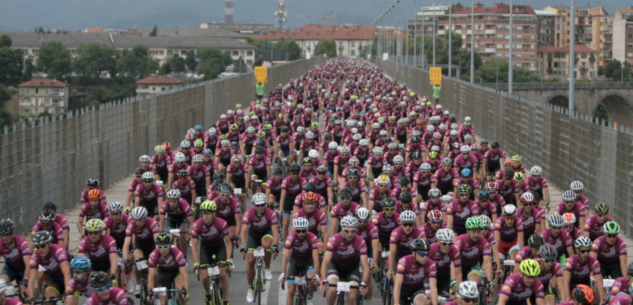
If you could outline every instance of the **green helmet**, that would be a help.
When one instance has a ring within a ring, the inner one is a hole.
[[[536,260],[530,259],[526,259],[521,262],[520,267],[520,271],[525,275],[531,277],[536,277],[540,274],[541,270],[540,269],[540,265]]]
[[[312,128],[318,128],[319,127],[319,123],[315,122],[314,121],[311,125]]]
[[[603,226],[603,230],[604,234],[608,234],[613,235],[618,234],[620,231],[620,226],[614,221],[607,221]]]
[[[194,141],[194,147],[198,148],[203,147],[203,143],[204,144],[202,140],[200,139],[198,139]]]
[[[172,244],[173,241],[172,238],[170,234],[166,232],[162,232],[158,234],[155,241],[157,245],[168,245]]]
[[[205,200],[205,201],[201,203],[200,208],[201,211],[209,211],[213,212],[217,211],[217,206],[215,202],[211,200]]]
[[[469,185],[465,184],[460,184],[462,185],[459,185],[457,190],[458,190],[459,193],[470,193],[471,191],[471,187]]]
[[[272,125],[270,124],[265,124],[264,126],[264,130],[266,131],[270,131],[272,129]]]
[[[258,132],[257,136],[261,138],[264,138],[266,136],[265,132],[261,131],[259,132]]]
[[[465,123],[464,121],[464,126],[471,126],[471,122],[470,121],[466,121]]]
[[[597,204],[595,208],[596,212],[606,214],[608,214],[609,210],[609,208],[607,204],[603,202],[601,202]]]
[[[484,227],[482,219],[478,217],[474,216],[473,217],[469,217],[466,222],[466,228],[467,230],[474,229],[481,229]]]
[[[522,157],[519,155],[515,155],[512,157],[512,161],[517,163],[521,163],[522,161]]]
[[[228,136],[225,134],[221,134],[223,135],[220,135],[219,139],[222,140],[228,139]]]
[[[395,207],[396,203],[395,199],[390,197],[388,197],[383,200],[383,207]]]
[[[232,131],[238,130],[238,128],[239,128],[237,124],[231,124],[230,126],[230,130],[234,130]]]

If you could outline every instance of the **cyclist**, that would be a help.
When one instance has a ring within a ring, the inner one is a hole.
[[[495,181],[489,181],[491,182],[486,182],[486,183],[484,188],[488,191],[490,195],[489,195],[491,203],[495,204],[497,208],[497,211],[501,211],[503,207],[506,203],[504,197],[497,192],[497,185]]]
[[[226,262],[230,269],[232,265],[231,259],[233,252],[227,222],[221,218],[216,216],[218,208],[215,202],[210,200],[206,200],[200,204],[201,218],[197,220],[191,228],[192,244],[192,252],[194,264],[194,270],[196,274],[202,273],[203,285],[206,297],[205,300],[207,303],[211,302],[210,287],[210,280],[208,272],[200,271],[200,265],[207,265],[211,263],[212,256],[215,255],[217,265]],[[220,271],[219,277],[224,301],[228,301],[228,291],[229,284],[227,274],[227,266],[219,267]]]
[[[532,259],[541,258],[540,249],[545,243],[545,242],[542,236],[537,234],[532,234],[528,240],[528,246],[521,248],[518,252],[515,257],[514,273],[520,272],[519,271],[520,262],[525,259]],[[551,243],[547,245],[552,246]]]
[[[347,146],[340,146],[339,151],[340,149],[341,155],[335,158],[334,160],[334,164],[333,173],[334,179],[332,179],[336,182],[339,182],[340,185],[343,181],[340,181],[344,169],[349,166],[350,154],[350,148]]]
[[[68,254],[64,247],[59,245],[53,244],[53,236],[47,231],[41,231],[36,233],[31,237],[32,243],[37,250],[31,256],[29,267],[27,295],[27,303],[31,303],[35,296],[34,292],[38,277],[38,270],[40,267],[44,268],[47,276],[47,286],[44,292],[44,299],[55,299],[61,297],[65,284],[69,282],[71,278],[68,260]]]
[[[104,221],[104,230],[106,230],[106,235],[113,237],[116,243],[118,249],[122,249],[124,244],[125,236],[125,230],[131,219],[129,215],[122,213],[123,209],[123,205],[118,202],[112,202],[109,206],[109,212],[110,216],[106,217]]]
[[[179,190],[182,199],[186,201],[188,204],[193,205],[196,197],[196,189],[195,182],[189,178],[189,171],[183,169],[177,172],[178,179],[170,187],[175,190]],[[207,196],[210,194],[207,192]]]
[[[100,201],[106,203],[105,191],[99,189],[99,181],[96,179],[88,179],[86,183],[87,187],[87,188],[83,190],[81,196],[80,201],[81,205],[83,205],[89,202],[89,192],[92,190],[97,190],[99,193],[98,199],[99,197]],[[149,160],[146,161],[149,162]]]
[[[249,161],[248,168],[248,172],[252,174],[251,185],[249,186],[254,194],[256,190],[256,185],[254,180],[260,179],[258,180],[266,181],[271,175],[271,162],[269,157],[264,155],[265,148],[261,146],[255,146],[255,157],[251,157]]]
[[[10,219],[0,220],[0,254],[4,257],[5,265],[3,266],[0,278],[7,283],[11,283],[15,280],[17,284],[22,285],[23,292],[28,284],[22,281],[25,277],[25,271],[30,262],[31,253],[28,242],[24,237],[15,234],[15,223]]]
[[[133,221],[129,222],[126,228],[126,235],[122,252],[126,260],[131,262],[132,258],[130,254],[132,249],[135,261],[143,260],[148,258],[150,254],[155,248],[155,243],[154,241],[159,232],[158,222],[151,217],[148,217],[148,212],[146,208],[142,207],[137,207],[132,210],[131,215]],[[136,288],[135,286],[134,294],[138,297],[140,296],[141,287],[139,284],[141,275],[139,270],[135,267]],[[129,247],[134,242],[133,249]],[[132,282],[127,285],[133,286]]]
[[[576,219],[574,226],[578,228],[584,228],[586,215],[586,209],[583,203],[576,201],[576,194],[572,190],[568,190],[563,192],[562,196],[563,202],[556,205],[554,212],[561,215],[565,213],[572,213],[575,215]]]
[[[394,302],[398,302],[402,304],[427,305],[429,300],[424,287],[425,278],[428,278],[431,293],[430,300],[433,305],[438,305],[437,268],[436,263],[428,258],[432,247],[424,238],[419,238],[411,241],[409,248],[412,253],[403,257],[398,261],[394,283],[394,290],[393,294]]]
[[[469,169],[472,174],[476,168],[479,162],[475,155],[470,153],[471,151],[471,147],[467,145],[463,145],[460,149],[461,154],[456,157],[454,163],[454,168],[458,170],[458,172],[463,172],[464,169]]]
[[[72,259],[69,265],[72,276],[72,279],[65,285],[66,304],[71,305],[77,305],[78,303],[79,297],[83,296],[88,297],[92,294],[92,288],[89,284],[89,278],[91,270],[91,260],[87,257],[79,256]]]
[[[364,178],[362,177],[362,173],[359,173],[359,168],[350,168],[347,172],[347,181],[342,184],[343,188],[349,188],[352,192],[352,200],[364,206],[367,201],[367,195],[365,183],[358,180],[360,179],[364,181]]]
[[[231,148],[230,150],[231,143],[230,141],[226,139],[226,135],[224,135],[220,136],[221,141],[217,143],[221,146],[215,151],[216,162],[219,170],[222,171],[229,165],[231,158]]]
[[[170,289],[173,283],[174,289],[183,289],[188,292],[184,295],[178,295],[183,305],[190,298],[188,293],[189,289],[189,283],[186,265],[186,259],[182,252],[177,247],[172,246],[173,242],[171,235],[163,231],[156,237],[155,242],[158,248],[153,250],[149,256],[148,263],[148,282],[147,287],[150,292],[150,298],[152,298],[152,292],[156,285]],[[159,296],[160,304],[167,305],[167,295]]]
[[[307,180],[309,180],[317,175],[316,167],[314,167],[311,158],[307,157],[306,157],[302,159],[302,168],[300,172],[300,176]]]
[[[574,201],[579,202],[584,205],[585,209],[589,209],[589,204],[588,200],[582,193],[584,189],[584,186],[582,182],[578,181],[573,181],[570,185],[570,189],[574,192],[576,197]]]
[[[466,229],[465,225],[469,217],[478,215],[478,208],[475,202],[469,199],[471,190],[470,186],[463,184],[457,188],[458,194],[458,198],[451,201],[448,205],[446,210],[447,212],[447,227],[459,235],[466,233]]]
[[[87,222],[92,219],[99,219],[104,220],[108,215],[108,210],[107,203],[101,201],[101,194],[98,189],[93,189],[88,192],[88,202],[81,206],[77,224],[77,227],[80,234],[84,235],[83,225],[84,217],[85,217]]]
[[[168,177],[168,168],[171,164],[171,160],[170,156],[166,154],[166,148],[162,145],[156,145],[155,148],[155,152],[156,154],[151,157],[150,166],[154,167],[157,175],[164,181]]]
[[[238,238],[242,223],[242,212],[239,201],[231,195],[231,186],[223,182],[218,188],[219,193],[218,196],[211,199],[217,206],[217,216],[227,222],[229,229],[229,236],[230,240],[234,240]]]
[[[585,237],[581,237],[576,240],[574,245],[578,252],[578,254],[569,257],[566,261],[563,273],[564,283],[563,289],[565,290],[564,295],[570,298],[570,291],[579,284],[583,284],[593,288],[594,294],[598,295],[600,300],[604,299],[603,281],[603,277],[601,273],[600,264],[595,258],[591,257],[589,253],[592,246],[591,240]],[[595,280],[595,285],[592,285],[592,276]]]
[[[494,223],[495,239],[499,244],[500,259],[504,261],[506,255],[510,254],[509,259],[514,259],[514,253],[517,252],[524,247],[524,236],[522,220],[519,216],[517,219],[517,210],[515,206],[511,204],[506,204],[503,209],[503,217],[498,218]]]
[[[426,241],[426,236],[422,230],[415,226],[416,217],[414,212],[408,210],[401,213],[399,216],[401,226],[391,231],[389,242],[389,250],[390,254],[389,259],[389,266],[395,266],[396,263],[409,252],[409,244],[413,242],[417,239],[422,238]],[[395,270],[392,268],[391,272],[387,275],[390,280],[395,274]]]
[[[149,172],[145,172],[142,177],[143,181],[143,184],[137,186],[135,193],[135,203],[134,207],[143,207],[147,209],[149,217],[154,217],[157,213],[158,204],[158,200],[164,200],[163,188],[159,186],[154,183],[155,177],[153,173]]]
[[[316,187],[316,193],[320,195],[324,198],[328,198],[328,205],[330,208],[333,204],[333,193],[332,188],[333,186],[331,178],[327,176],[328,170],[326,166],[317,166],[317,175],[309,180],[308,183],[314,183]]]
[[[283,209],[282,226],[282,237],[285,241],[286,235],[287,237],[291,217],[296,197],[301,193],[307,181],[300,176],[301,167],[297,164],[293,163],[290,168],[291,176],[283,179],[281,186],[280,205]]]
[[[618,235],[620,231],[620,226],[614,221],[605,222],[603,229],[604,235],[599,237],[593,241],[590,256],[598,260],[602,276],[606,278],[616,279],[621,277],[626,274],[627,258],[627,245]]]
[[[226,179],[226,183],[230,183],[235,189],[240,189],[239,200],[241,204],[243,210],[246,210],[246,197],[247,193],[246,186],[250,186],[250,176],[248,171],[248,167],[242,162],[242,155],[232,155],[232,162],[227,168],[226,172],[227,174]]]
[[[274,151],[278,151],[278,167],[282,167],[281,159],[287,158],[287,166],[290,166],[294,157],[291,153],[290,147],[293,146],[294,139],[289,133],[288,128],[284,126],[280,128],[280,134],[275,138],[274,145]]]
[[[435,262],[437,270],[437,284],[438,294],[442,295],[450,292],[450,285],[453,275],[457,285],[459,286],[462,281],[462,263],[459,248],[454,244],[455,236],[452,230],[444,228],[438,230],[436,236],[437,242],[431,244],[429,254],[430,259]]]
[[[206,191],[210,184],[211,180],[212,171],[213,170],[202,164],[205,158],[201,154],[197,154],[192,156],[192,165],[187,170],[189,171],[191,179],[194,181],[195,185],[196,196],[201,196],[203,197],[207,195]]]
[[[247,302],[252,303],[254,300],[253,282],[255,274],[255,258],[252,251],[261,246],[266,252],[264,259],[265,265],[265,280],[271,280],[272,276],[270,268],[271,251],[275,258],[278,254],[278,249],[277,245],[279,240],[278,221],[277,216],[274,211],[266,207],[266,196],[262,193],[256,193],[251,200],[255,207],[250,209],[244,213],[240,239],[242,244],[241,252],[243,257],[248,251],[247,278],[249,288],[247,294]]]
[[[621,277],[615,280],[607,296],[610,302],[612,300],[617,296],[620,295],[626,295],[630,299],[632,299],[631,294],[631,290],[630,288],[633,283],[633,263],[629,263],[627,267],[627,277]]]
[[[293,221],[294,232],[288,235],[284,245],[285,250],[282,261],[281,272],[278,283],[283,284],[287,279],[288,283],[288,292],[286,300],[287,304],[293,304],[294,297],[296,292],[295,278],[302,269],[305,273],[306,279],[313,279],[308,284],[308,289],[307,304],[313,304],[312,299],[315,288],[314,282],[320,283],[319,274],[314,270],[319,270],[319,258],[318,241],[317,236],[308,231],[309,221],[303,217],[296,217]]]
[[[432,182],[431,187],[433,188],[437,188],[444,194],[449,192],[453,192],[455,188],[454,186],[457,181],[459,177],[458,173],[456,169],[452,167],[452,160],[449,158],[444,158],[441,163],[443,165],[434,172],[433,176],[435,183]]]
[[[568,258],[574,254],[572,246],[575,243],[572,243],[571,237],[567,231],[561,229],[564,225],[564,220],[562,216],[558,214],[553,214],[549,216],[548,221],[550,228],[546,230],[541,234],[544,238],[545,242],[555,246],[559,256],[558,258],[559,262],[563,262],[566,254]]]
[[[477,283],[472,281],[464,281],[458,285],[457,294],[457,300],[450,301],[444,304],[447,305],[456,305],[477,304],[479,297],[479,292],[477,287]]]
[[[599,237],[603,235],[602,229],[604,224],[609,221],[613,221],[613,217],[607,216],[609,212],[609,206],[603,202],[601,202],[595,205],[595,214],[589,217],[585,223],[583,235],[590,238],[592,241]]]
[[[169,177],[168,180],[168,185],[173,185],[175,178],[174,178],[177,173],[181,170],[188,170],[189,166],[189,164],[185,163],[186,159],[185,155],[181,152],[177,152],[179,153],[176,153],[174,159],[172,163],[168,168]],[[137,179],[139,179],[140,180],[138,176],[138,171],[137,174]]]
[[[442,200],[441,192],[438,188],[433,188],[429,190],[428,194],[429,200],[420,203],[421,215],[421,219],[424,223],[428,221],[428,213],[433,210],[437,210],[445,213],[447,204]],[[446,216],[444,213],[444,218],[443,220],[446,224]],[[449,203],[453,199],[449,197],[450,198]]]
[[[480,217],[469,217],[466,223],[466,228],[467,232],[457,237],[454,244],[459,248],[462,258],[462,281],[471,280],[477,282],[479,282],[481,275],[481,269],[485,270],[486,276],[489,282],[488,285],[490,290],[494,289],[494,284],[492,280],[491,248],[489,244],[485,239],[480,237],[481,231],[483,223]]]
[[[391,179],[386,175],[385,174],[378,176],[374,182],[376,186],[375,188],[371,189],[368,200],[368,207],[367,207],[370,211],[374,210],[377,212],[381,212],[383,209],[384,201],[391,196],[389,189],[391,183]]]
[[[541,272],[540,264],[536,260],[528,259],[521,262],[520,267],[520,273],[514,273],[507,278],[501,288],[498,303],[499,305],[514,304],[525,304],[529,300],[530,304],[544,305],[544,289],[543,284],[538,277]]]
[[[268,198],[268,205],[273,210],[274,206],[281,197],[282,186],[283,176],[283,170],[279,167],[275,166],[272,170],[272,177],[268,179],[266,187],[266,198]]]
[[[520,207],[521,202],[519,196],[520,190],[521,190],[517,182],[513,179],[514,175],[514,171],[510,169],[506,169],[504,172],[504,176],[502,180],[496,180],[496,189],[498,194],[502,196],[505,203],[510,204],[518,205]]]
[[[356,212],[356,217],[358,226],[357,235],[361,236],[365,241],[368,251],[368,256],[372,256],[368,260],[371,269],[373,273],[377,273],[381,270],[374,265],[379,261],[380,257],[379,256],[380,250],[378,230],[377,226],[371,221],[371,214],[367,208],[359,208]],[[367,285],[368,291],[368,298],[371,296],[372,288],[371,280]]]
[[[547,244],[543,244],[539,250],[541,258],[534,258],[540,265],[541,272],[538,277],[544,286],[545,300],[545,304],[555,304],[556,296],[558,294],[560,299],[564,300],[568,298],[564,295],[561,295],[566,291],[560,288],[564,286],[562,269],[561,265],[556,260],[558,255],[554,246]]]
[[[180,249],[187,249],[187,245],[189,237],[188,230],[193,224],[193,213],[189,204],[187,201],[181,198],[180,190],[176,189],[168,189],[166,193],[167,200],[162,203],[159,209],[159,225],[160,231],[165,231],[171,228],[180,228]]]
[[[69,226],[67,220],[67,219],[64,215],[57,213],[56,214],[57,208],[57,206],[51,201],[47,201],[44,205],[42,209],[43,210],[51,210],[56,215],[55,219],[55,223],[58,223],[62,228],[64,235],[64,240],[69,240]]]
[[[534,191],[538,194],[538,198],[535,198],[539,201],[543,201],[546,207],[549,209],[550,198],[549,194],[549,190],[548,186],[547,179],[541,177],[542,173],[541,167],[537,166],[533,166],[530,171],[531,175],[525,178],[524,185],[528,186],[530,191]]]
[[[308,231],[318,237],[320,236],[322,240],[328,240],[328,230],[327,226],[328,220],[327,214],[321,210],[317,209],[317,204],[318,200],[311,191],[302,195],[303,198],[302,207],[297,210],[293,215],[293,220],[302,217],[308,220],[309,224],[308,227]],[[322,245],[323,244],[319,243],[319,253],[323,253]]]
[[[321,266],[321,275],[326,275],[322,281],[321,292],[325,294],[327,289],[326,301],[328,305],[333,305],[337,294],[337,282],[344,281],[350,283],[350,290],[347,294],[348,304],[356,304],[356,290],[360,289],[361,295],[367,295],[366,282],[370,281],[370,275],[368,262],[367,247],[363,238],[356,234],[357,228],[357,220],[352,216],[346,216],[341,219],[342,232],[335,234],[329,238],[326,247],[326,251]],[[362,265],[363,273],[361,277],[359,270],[359,265]]]
[[[31,233],[31,239],[37,233],[43,231],[49,232],[51,234],[52,242],[61,246],[67,249],[68,241],[64,239],[63,229],[58,223],[54,222],[56,217],[55,213],[51,210],[44,210],[42,214],[40,215],[39,220],[33,227]],[[32,243],[30,250],[32,253],[34,245]]]
[[[383,202],[384,206],[383,207],[382,212],[376,213],[373,217],[372,222],[378,227],[379,235],[379,241],[383,248],[387,248],[389,243],[390,237],[393,230],[401,226],[400,219],[400,214],[395,212],[395,199],[388,197]]]
[[[334,172],[334,163],[336,159],[340,156],[341,156],[341,152],[338,150],[338,146],[337,142],[331,141],[328,145],[328,149],[327,151],[323,153],[323,157],[324,165],[328,168],[328,172],[331,174],[335,173]],[[382,153],[380,156],[376,156],[376,158],[378,158],[382,163]]]
[[[475,203],[478,209],[478,215],[484,215],[490,217],[493,223],[497,218],[497,209],[495,204],[490,204],[490,193],[486,190],[481,190],[477,195],[477,199],[478,199]]]
[[[565,301],[558,304],[560,305],[590,305],[594,303],[594,292],[590,287],[586,285],[580,284],[574,288],[572,294],[574,294],[568,298],[570,299],[573,297],[572,301]],[[630,304],[630,298],[624,297],[618,297],[618,300],[615,300],[613,303],[609,302],[608,305],[626,305]]]
[[[108,305],[112,304],[125,305],[130,305],[134,304],[133,300],[125,296],[125,291],[117,287],[112,285],[111,281],[107,273],[98,271],[93,273],[90,275],[89,282],[90,286],[94,292],[87,300],[85,304],[88,305]]]
[[[370,176],[377,177],[382,173],[382,168],[385,164],[382,159],[383,153],[383,149],[380,147],[374,147],[372,150],[372,155],[370,155],[367,161],[367,167],[366,171]],[[373,185],[369,187],[373,188]]]
[[[423,232],[426,239],[429,243],[433,243],[437,241],[436,232],[441,229],[445,229],[447,227],[443,223],[443,213],[438,210],[432,210],[428,215],[428,221],[422,224],[420,228]]]
[[[425,162],[420,165],[419,169],[413,177],[413,189],[417,190],[417,202],[421,202],[429,200],[430,198],[428,194],[432,184],[437,182],[434,177],[431,173],[431,169],[432,169],[430,164]]]
[[[396,203],[396,212],[401,214],[404,211],[412,211],[416,216],[415,223],[416,227],[420,227],[420,219],[418,207],[415,203],[412,203],[413,196],[410,192],[406,191],[400,193],[398,197],[400,199]]]
[[[484,173],[486,176],[488,181],[492,181],[492,176],[496,171],[500,169],[502,163],[504,163],[506,158],[504,151],[499,148],[500,144],[496,141],[491,143],[490,148],[485,151],[484,156],[481,176],[484,177]],[[482,151],[485,149],[482,147]]]
[[[574,226],[576,219],[575,215],[572,213],[564,213],[562,215],[565,221],[563,228],[568,232],[573,242],[579,237],[582,236],[582,231]]]
[[[86,225],[86,229],[88,236],[81,239],[78,245],[78,255],[88,257],[92,263],[91,270],[109,272],[113,279],[116,275],[117,263],[117,249],[115,240],[110,236],[102,234],[106,227],[101,219],[90,219]]]
[[[358,203],[352,201],[352,192],[350,188],[345,187],[340,190],[339,195],[339,203],[334,206],[331,210],[331,219],[330,232],[340,232],[339,222],[343,217],[348,216],[354,216],[357,209],[361,207]]]
[[[544,208],[540,207],[536,201],[536,199],[532,192],[526,192],[521,195],[520,199],[522,204],[522,207],[518,209],[517,215],[518,214],[522,221],[524,232],[524,244],[527,244],[527,239],[535,233],[540,234],[544,230],[545,226],[545,212]]]

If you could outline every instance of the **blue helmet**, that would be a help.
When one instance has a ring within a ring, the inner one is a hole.
[[[470,177],[472,173],[472,171],[470,169],[466,168],[461,171],[462,177]]]
[[[195,131],[202,131],[203,129],[202,125],[196,125],[194,128]]]
[[[203,151],[203,155],[212,155],[213,153],[213,151],[209,149],[204,149]]]
[[[80,256],[76,256],[78,257],[73,258],[71,262],[70,263],[70,269],[90,269],[91,267],[91,262],[89,258],[88,257]]]

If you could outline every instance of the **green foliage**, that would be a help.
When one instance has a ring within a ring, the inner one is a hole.
[[[603,103],[600,103],[594,113],[594,120],[601,119],[604,124],[607,125],[608,123],[609,118],[606,107],[605,107]]]
[[[116,52],[114,48],[104,45],[96,43],[88,43],[81,46],[77,49],[78,56],[74,59],[74,70],[77,74],[85,76],[95,82],[100,81],[100,75],[104,72],[114,72],[116,68],[116,63],[115,56]],[[115,73],[111,73],[111,77],[114,77]]]
[[[330,39],[323,39],[325,40],[320,40],[315,47],[314,50],[313,54],[318,55],[327,54],[328,59],[329,58],[333,58],[337,57],[337,55],[336,44],[334,40]]]
[[[3,34],[5,35],[0,36],[0,48],[7,48],[11,47],[12,43],[12,39],[7,34]]]
[[[615,59],[608,63],[606,67],[602,71],[605,76],[612,79],[614,81],[622,81],[629,82],[633,81],[633,75],[631,75],[631,70],[632,72],[631,65],[626,61],[624,65],[624,70],[623,71],[622,63]],[[600,74],[600,69],[599,72]]]
[[[124,50],[117,65],[117,70],[131,79],[135,80],[146,77],[159,70],[159,63],[149,55],[149,49],[146,47],[141,45],[137,45],[130,51]]]
[[[171,70],[175,72],[182,72],[186,71],[187,66],[186,68],[187,61],[183,58],[181,57],[177,54],[173,54],[173,55],[168,57],[166,61],[170,66]]]
[[[168,62],[166,62],[162,65],[161,70],[161,74],[164,75],[170,74],[172,71],[172,67],[170,63]]]
[[[3,102],[9,99],[13,93],[11,90],[7,89],[4,85],[0,84],[0,104],[1,106]]]
[[[4,108],[0,107],[0,128],[1,128],[12,123],[13,119],[10,114],[10,113],[5,110]],[[0,84],[0,106],[2,106],[4,102],[5,101],[11,98],[11,94],[15,93],[5,87],[4,85]]]
[[[192,71],[196,71],[198,63],[197,61],[197,57],[194,50],[191,50],[187,51],[186,65],[189,70]]]
[[[153,29],[150,33],[150,36],[157,36],[157,25],[155,25]]]
[[[29,55],[25,60],[24,58],[24,71],[22,76],[23,80],[27,81],[32,79],[33,72],[35,71],[35,66],[33,62],[33,58]]]
[[[495,83],[497,80],[497,72],[498,74],[498,81],[501,83],[506,83],[509,79],[509,63],[502,59],[491,59],[479,67],[475,72],[475,81],[479,82],[481,78],[483,83]],[[513,81],[518,82],[539,82],[540,78],[536,73],[524,68],[515,66],[514,69]]]
[[[289,54],[289,60],[293,61],[299,59],[301,56],[301,51],[302,53],[301,47],[297,44],[293,38],[287,38],[281,37],[277,42],[275,45],[276,48],[282,51],[290,53]]]
[[[21,49],[12,49],[9,47],[0,47],[0,80],[19,80],[22,78],[23,62],[23,55]]]
[[[223,53],[220,49],[212,46],[198,48],[197,55],[199,62],[197,69],[198,74],[204,74],[204,79],[206,80],[216,78],[220,73],[224,72],[225,68],[232,63],[232,59],[230,59],[230,55],[226,52]]]
[[[61,79],[66,75],[72,72],[71,55],[69,51],[65,48],[61,42],[57,41],[47,41],[42,44],[39,51],[37,63],[37,70],[47,73],[49,78]]]

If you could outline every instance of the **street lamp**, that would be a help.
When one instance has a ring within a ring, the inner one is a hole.
[[[400,62],[404,64],[404,58],[401,56],[404,55],[403,48],[402,33],[401,28],[404,28],[403,23],[405,18],[402,9],[392,4],[391,7],[400,11],[400,28],[398,31],[398,35],[396,35],[396,38],[399,37],[400,43]],[[406,43],[407,47],[407,53],[406,51],[407,57],[407,62],[408,60],[408,38]],[[396,14],[396,18],[398,17]]]
[[[448,63],[449,69],[448,73],[449,77],[452,77],[452,0],[449,0],[449,41],[448,39],[449,48]]]
[[[569,112],[571,116],[575,109],[575,98],[574,94],[575,84],[575,27],[575,0],[571,0],[570,15],[570,21],[571,25],[570,32],[570,63],[569,72],[570,76],[569,85]]]
[[[510,35],[509,40],[510,38],[509,44],[510,42],[509,56],[508,87],[508,92],[510,95],[513,94],[513,0],[510,0],[510,7],[509,5],[510,13]]]
[[[471,50],[471,54],[470,73],[470,82],[474,84],[474,0],[471,0]]]

